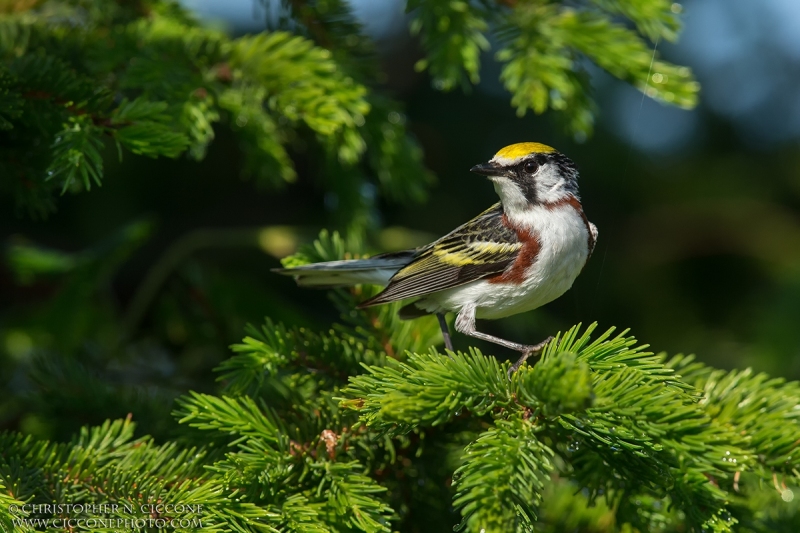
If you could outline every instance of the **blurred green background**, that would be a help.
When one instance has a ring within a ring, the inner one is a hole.
[[[497,201],[489,182],[467,170],[513,142],[536,141],[555,146],[579,164],[584,211],[599,228],[599,243],[590,262],[569,293],[540,310],[482,325],[489,333],[531,343],[579,322],[626,328],[655,351],[696,353],[703,361],[722,368],[747,367],[792,379],[800,378],[800,60],[800,4],[793,0],[701,0],[684,5],[685,29],[678,45],[657,45],[665,58],[693,68],[702,86],[700,106],[691,112],[663,106],[595,69],[592,82],[601,107],[597,131],[591,139],[572,139],[550,115],[517,117],[497,79],[498,69],[490,53],[484,57],[482,83],[470,92],[439,92],[412,65],[422,54],[408,33],[400,2],[352,1],[357,14],[379,45],[387,92],[405,105],[404,119],[424,149],[426,165],[437,177],[424,204],[402,205],[376,197],[374,251],[421,245],[453,228]],[[44,221],[16,215],[11,198],[0,197],[0,235],[6,251],[0,270],[0,384],[8,393],[0,402],[0,429],[16,429],[56,438],[80,425],[135,412],[142,428],[160,437],[167,432],[171,398],[187,389],[215,390],[213,368],[229,355],[228,346],[242,338],[245,323],[261,323],[264,316],[324,329],[338,318],[324,291],[299,290],[291,280],[268,272],[333,221],[337,198],[323,190],[307,153],[292,152],[300,178],[282,191],[267,191],[239,178],[242,162],[236,139],[221,129],[204,161],[149,159],[128,155],[120,164],[109,149],[104,186],[85,193],[60,197],[57,212]],[[225,25],[233,34],[256,32],[268,25],[272,14],[259,2],[184,2],[210,23]],[[456,348],[477,346],[506,360],[516,355],[456,334]]]

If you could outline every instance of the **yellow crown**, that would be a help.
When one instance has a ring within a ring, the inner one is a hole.
[[[540,143],[530,142],[511,144],[503,148],[495,154],[496,158],[514,159],[535,153],[548,153],[557,152],[554,148]]]

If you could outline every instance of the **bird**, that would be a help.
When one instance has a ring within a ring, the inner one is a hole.
[[[433,314],[438,318],[446,348],[452,352],[453,346],[445,314],[455,312],[455,329],[460,333],[520,352],[520,358],[507,370],[510,378],[530,356],[538,356],[553,336],[531,345],[509,341],[477,330],[476,319],[497,319],[532,310],[551,302],[569,290],[589,259],[597,243],[598,229],[587,219],[580,201],[577,166],[568,157],[549,146],[535,142],[523,142],[504,147],[487,162],[472,167],[471,172],[484,176],[492,182],[499,201],[475,217],[430,244],[409,250],[379,254],[369,258],[323,262],[291,268],[273,269],[277,273],[293,276],[300,286],[324,288],[362,284],[373,284],[386,286],[380,293],[357,305],[361,308],[416,298],[398,311],[402,320]]]

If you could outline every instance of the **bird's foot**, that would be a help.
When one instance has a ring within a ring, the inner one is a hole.
[[[522,350],[522,354],[520,357],[508,370],[507,375],[510,381],[512,375],[517,371],[528,358],[532,356],[537,357],[539,356],[546,345],[555,338],[550,336],[536,345],[527,346]]]

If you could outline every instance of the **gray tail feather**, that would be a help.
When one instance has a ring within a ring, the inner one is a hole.
[[[298,285],[322,288],[327,288],[365,284],[385,285],[396,272],[410,262],[417,253],[413,250],[383,254],[366,259],[344,260],[316,263],[292,268],[276,268],[271,271],[285,275],[294,276]]]

